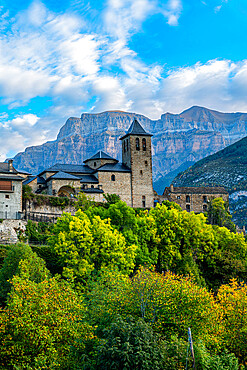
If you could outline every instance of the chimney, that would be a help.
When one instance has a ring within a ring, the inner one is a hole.
[[[170,186],[170,191],[173,192],[174,192],[174,187],[172,183]]]
[[[8,170],[9,172],[13,172],[13,160],[11,159],[9,160],[8,161]]]

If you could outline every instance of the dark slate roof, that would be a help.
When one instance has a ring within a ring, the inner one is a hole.
[[[68,173],[62,172],[64,171],[59,171],[59,172],[53,175],[46,180],[48,181],[52,179],[58,179],[75,180],[80,180],[80,178],[75,176]]]
[[[171,191],[171,187],[169,187],[167,188],[168,192],[174,193],[191,194],[228,194],[227,190],[223,187],[218,186],[214,187],[209,187],[211,186],[205,187],[199,186],[201,187],[174,187],[173,191]]]
[[[80,182],[83,183],[97,183],[99,182],[97,178],[93,175],[82,175],[77,177],[81,178],[80,179]]]
[[[92,173],[95,171],[88,166],[86,165],[64,164],[62,164],[58,163],[41,172],[39,175],[41,175],[46,172],[58,172],[60,171],[72,173],[78,173],[85,174]]]
[[[87,159],[83,162],[85,163],[90,160],[102,159],[106,159],[113,160],[117,161],[117,160],[110,156],[106,153],[102,151],[98,151],[97,153],[88,159]]]
[[[87,193],[103,193],[105,192],[101,189],[97,188],[90,188],[86,189],[82,189],[82,192]]]
[[[128,167],[121,163],[115,163],[117,164],[108,163],[110,164],[106,164],[97,169],[97,171],[110,172],[131,172],[131,171]]]
[[[46,184],[46,181],[43,177],[37,176],[37,184]]]
[[[46,182],[44,178],[43,177],[35,176],[30,176],[23,181],[23,185],[27,185],[28,184],[37,178],[37,184],[46,184]]]
[[[16,170],[13,166],[13,172],[10,172],[9,169],[9,164],[6,162],[0,162],[0,173],[12,173],[14,174],[18,172]]]
[[[119,139],[121,140],[125,138],[126,136],[131,135],[148,136],[152,136],[151,134],[147,133],[144,129],[136,119],[135,118],[131,125],[129,129],[126,134],[122,137]]]
[[[17,173],[28,175],[30,175],[32,174],[28,172],[23,170],[17,170],[16,169]]]
[[[0,180],[8,180],[19,181],[23,181],[23,177],[16,175],[13,173],[9,172],[8,174],[6,173],[7,174],[0,173]]]
[[[27,178],[23,181],[23,185],[27,185],[28,184],[34,180],[35,180],[37,176],[32,176]]]

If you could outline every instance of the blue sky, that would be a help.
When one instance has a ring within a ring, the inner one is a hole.
[[[247,111],[247,0],[69,0],[30,1],[24,0],[1,0],[0,10],[0,160],[11,156],[31,145],[37,145],[49,140],[54,140],[59,129],[70,116],[79,117],[82,112],[97,112],[114,109],[140,113],[155,119],[167,111],[177,113],[193,105],[199,105],[226,112],[237,111]]]

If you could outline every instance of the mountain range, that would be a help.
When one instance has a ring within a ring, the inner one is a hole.
[[[152,134],[153,156],[153,169],[154,187],[159,193],[163,192],[165,186],[169,184],[178,172],[187,168],[197,161],[226,147],[247,135],[247,113],[223,113],[195,106],[179,114],[165,113],[157,120],[152,120],[142,115],[120,111],[108,111],[96,114],[83,113],[80,118],[70,117],[61,128],[57,136],[56,140],[47,142],[41,145],[28,147],[25,151],[17,154],[14,158],[14,166],[20,170],[25,170],[35,174],[56,163],[65,163],[80,164],[100,149],[121,161],[121,142],[118,140],[127,130],[135,117],[146,130]]]

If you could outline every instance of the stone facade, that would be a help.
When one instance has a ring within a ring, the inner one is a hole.
[[[122,201],[126,202],[126,204],[130,206],[132,205],[131,196],[131,173],[127,172],[128,173],[116,172],[107,172],[101,171],[98,175],[99,183],[105,185],[103,185],[104,193],[109,194],[115,194],[119,195]],[[102,195],[102,201],[104,200],[103,193]]]
[[[208,202],[213,199],[221,197],[224,201],[228,203],[229,199],[229,195],[227,191],[226,191],[224,187],[174,187],[172,184],[170,187],[166,187],[163,194],[159,199],[159,201],[168,200],[177,203],[184,210],[191,212],[199,213],[203,212],[207,212],[208,208]]]
[[[0,163],[0,219],[18,219],[21,217],[22,207],[22,182],[24,178],[18,175],[19,174],[13,166],[11,159],[8,163]]]

